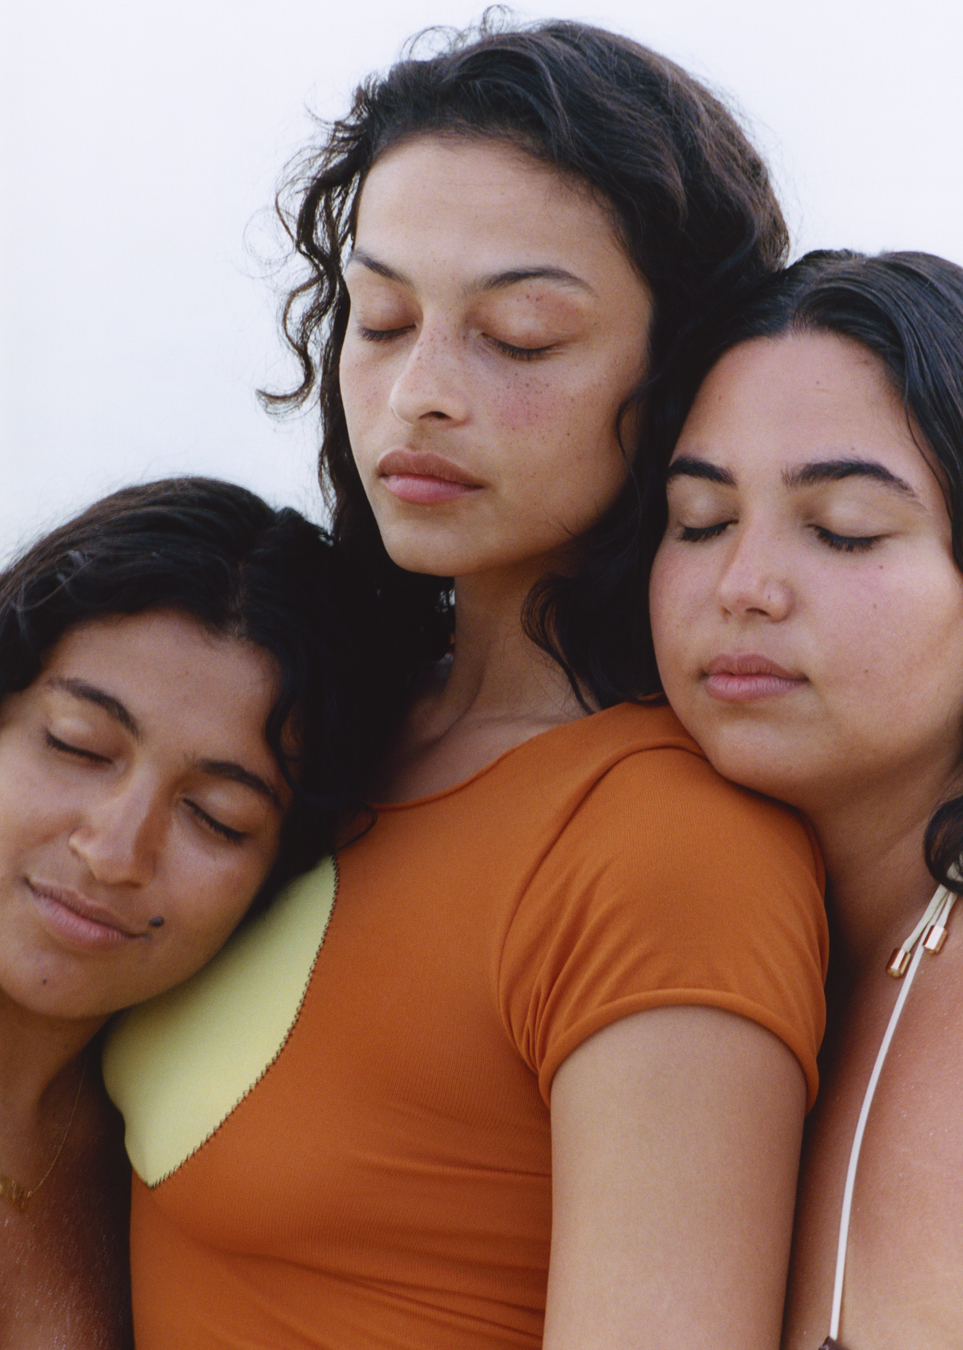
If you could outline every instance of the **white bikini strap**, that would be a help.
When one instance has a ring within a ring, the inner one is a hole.
[[[894,955],[888,968],[891,974],[899,976],[905,974],[905,980],[885,1031],[862,1103],[851,1150],[845,1185],[840,1225],[830,1330],[831,1341],[837,1337],[840,1321],[849,1227],[857,1167],[866,1123],[877,1085],[898,1022],[924,951],[938,951],[944,941],[946,924],[957,895],[941,886],[936,892],[922,919],[907,941]],[[912,959],[908,961],[910,949],[917,943]]]

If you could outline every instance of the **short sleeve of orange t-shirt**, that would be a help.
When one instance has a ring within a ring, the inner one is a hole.
[[[701,755],[669,745],[619,759],[600,775],[541,858],[507,928],[498,981],[502,1005],[515,1042],[536,1074],[547,1101],[554,1071],[577,1044],[608,1023],[636,1010],[674,1004],[703,1004],[727,1009],[763,1024],[790,1047],[806,1073],[811,1105],[817,1084],[815,1057],[823,1030],[822,982],[825,934],[810,837],[786,811],[721,781]]]
[[[373,827],[297,886],[188,985],[133,1013],[107,1052],[106,1081],[126,1117],[133,1165],[132,1266],[137,1350],[234,1350],[261,1345],[276,1350],[488,1350],[541,1345],[551,1231],[551,1084],[564,1057],[597,1029],[638,1010],[673,1004],[702,1004],[730,1010],[766,1026],[790,1048],[815,1093],[826,945],[820,866],[808,831],[792,812],[721,780],[666,707],[622,705],[534,737],[448,792],[380,809]]]

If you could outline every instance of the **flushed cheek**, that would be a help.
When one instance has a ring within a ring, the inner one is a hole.
[[[547,440],[546,428],[558,429],[573,403],[566,395],[555,392],[543,382],[533,378],[519,380],[507,388],[501,387],[492,390],[486,402],[491,416],[503,430],[514,432],[527,432],[536,428],[541,437]]]

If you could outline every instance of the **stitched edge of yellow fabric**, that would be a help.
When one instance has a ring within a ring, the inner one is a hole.
[[[133,1167],[146,1184],[155,1185],[182,1165],[219,1128],[279,1055],[297,1019],[334,904],[338,876],[332,860],[327,859],[312,872],[293,883],[264,912],[238,933],[212,962],[183,985],[130,1011],[109,1037],[104,1054],[104,1077],[109,1093],[125,1117],[127,1150]]]

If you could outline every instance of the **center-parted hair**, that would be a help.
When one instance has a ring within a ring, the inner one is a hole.
[[[370,584],[361,581],[337,544],[293,508],[274,509],[242,486],[187,476],[126,488],[105,498],[39,540],[0,575],[0,697],[27,688],[40,674],[45,656],[70,629],[90,621],[169,608],[193,618],[214,636],[251,644],[269,653],[277,667],[278,693],[264,729],[266,740],[294,795],[283,824],[279,857],[260,898],[262,902],[287,880],[312,866],[332,847],[337,821],[362,809],[369,775],[399,712],[405,683]]]
[[[362,83],[347,115],[327,128],[323,142],[296,162],[278,207],[308,273],[284,302],[283,331],[300,364],[301,382],[288,394],[263,396],[275,409],[318,401],[322,422],[321,479],[332,503],[335,534],[373,576],[422,661],[443,652],[451,630],[448,578],[418,576],[396,567],[385,552],[351,455],[337,370],[350,309],[342,272],[353,242],[359,196],[369,169],[386,150],[421,136],[497,140],[511,144],[591,190],[608,210],[621,245],[654,296],[648,368],[622,411],[643,407],[634,444],[623,445],[632,477],[611,512],[581,540],[579,575],[547,579],[530,597],[526,617],[528,633],[562,664],[576,688],[605,706],[654,687],[655,673],[647,625],[637,606],[648,558],[641,535],[644,501],[659,488],[645,450],[647,429],[690,330],[782,263],[789,240],[765,166],[727,107],[680,67],[629,39],[585,24],[558,20],[514,28],[493,10],[477,30],[429,36],[441,49],[420,57],[417,39],[399,63]]]

